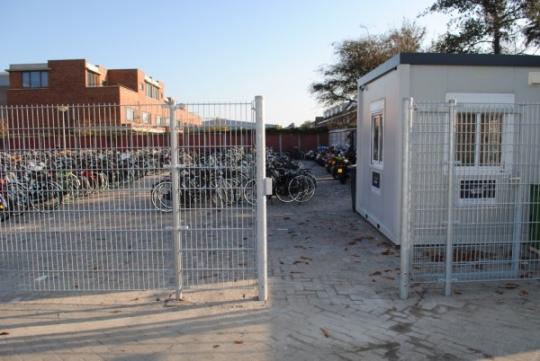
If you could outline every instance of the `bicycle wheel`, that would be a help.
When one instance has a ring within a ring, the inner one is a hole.
[[[14,215],[20,215],[28,208],[29,204],[28,190],[22,184],[16,183],[8,183],[7,188],[7,199],[11,213]]]
[[[293,202],[295,199],[291,193],[289,191],[289,186],[290,182],[283,181],[275,185],[275,186],[274,192],[276,196],[281,202],[288,203]]]
[[[243,198],[247,203],[251,205],[255,205],[256,203],[256,188],[255,179],[252,179],[245,183],[245,184],[243,188]]]
[[[40,212],[48,212],[58,208],[63,203],[64,197],[64,193],[62,187],[58,183],[51,181],[45,181],[44,183],[38,184],[36,188],[32,190],[32,194],[30,198],[30,201],[32,208]]]
[[[70,173],[63,175],[62,184],[62,188],[65,194],[73,198],[79,197],[83,195],[82,188],[82,184],[79,178],[75,175],[71,173]]]
[[[313,196],[315,192],[315,185],[313,181],[310,177],[304,175],[300,175],[295,177],[290,181],[289,186],[289,192],[295,201],[300,202],[305,202],[310,200]]]
[[[4,198],[2,194],[0,194],[0,222],[2,222],[6,220],[10,217],[10,212],[7,200]]]
[[[172,212],[172,181],[161,181],[155,185],[152,189],[151,194],[151,199],[152,203],[156,209],[162,212]]]

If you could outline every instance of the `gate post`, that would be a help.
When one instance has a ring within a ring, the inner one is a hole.
[[[403,122],[402,153],[402,173],[401,222],[400,251],[401,270],[400,281],[400,297],[407,300],[409,293],[410,268],[411,254],[411,248],[410,225],[411,219],[410,214],[411,190],[409,186],[410,182],[410,132],[412,128],[412,124],[414,119],[414,98],[409,98],[404,100],[404,105],[403,109],[405,117],[405,122]]]
[[[265,137],[264,110],[264,102],[262,96],[255,96],[256,141],[256,209],[257,226],[256,230],[257,244],[257,262],[258,284],[258,297],[260,301],[266,301],[268,297],[267,280],[267,230],[266,207],[266,160]]]
[[[173,234],[174,266],[175,264],[175,296],[177,301],[180,301],[182,297],[182,269],[181,265],[182,259],[181,255],[180,212],[180,184],[178,158],[178,127],[175,114],[176,108],[175,101],[170,97],[167,102],[169,110],[170,147],[171,185],[172,198]]]
[[[451,291],[453,264],[453,240],[454,216],[453,212],[454,208],[454,178],[455,156],[454,152],[455,148],[455,132],[456,110],[456,101],[453,99],[449,101],[449,113],[448,140],[449,138],[448,147],[448,175],[447,224],[446,246],[445,263],[445,296],[451,296]]]

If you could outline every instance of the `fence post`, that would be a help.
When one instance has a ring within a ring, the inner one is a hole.
[[[447,226],[445,264],[445,295],[450,297],[451,293],[453,260],[453,246],[454,216],[453,212],[454,208],[454,189],[455,147],[455,132],[456,110],[456,101],[453,99],[448,102],[449,107],[448,146],[448,183]]]
[[[180,190],[179,168],[178,161],[178,127],[176,119],[176,106],[173,99],[169,98],[167,102],[169,110],[170,147],[171,184],[172,199],[173,233],[174,264],[175,266],[175,292],[176,300],[180,301],[182,297],[182,269],[181,260],[182,262],[181,251],[180,196],[179,192]]]
[[[256,231],[257,241],[257,261],[258,283],[258,292],[260,301],[266,301],[268,297],[267,280],[267,231],[266,208],[266,163],[265,136],[264,111],[264,102],[262,96],[255,96],[255,103],[256,133],[256,189],[257,193],[256,204],[256,211],[257,227]]]
[[[400,297],[407,300],[409,293],[410,268],[411,254],[410,222],[411,220],[410,213],[411,206],[410,191],[410,146],[410,134],[414,118],[414,98],[409,98],[404,100],[404,105],[403,109],[405,117],[405,121],[403,125],[402,150],[402,200],[400,249],[401,265],[400,290]]]

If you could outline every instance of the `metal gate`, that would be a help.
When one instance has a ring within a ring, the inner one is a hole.
[[[540,277],[540,104],[515,104],[425,103],[414,103],[410,100],[406,106],[407,120],[404,135],[404,167],[402,235],[402,295],[406,296],[408,281],[444,283],[446,295],[451,294],[451,285],[455,282],[532,279]]]
[[[262,187],[265,155],[262,96],[252,102],[211,104],[163,104],[158,101],[147,105],[53,105],[0,107],[0,287],[4,292],[31,291],[80,291],[150,289],[175,289],[179,298],[183,289],[201,287],[259,287],[259,296],[266,300],[266,205]]]

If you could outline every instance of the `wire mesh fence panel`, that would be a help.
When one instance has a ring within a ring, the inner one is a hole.
[[[189,104],[182,106],[187,112],[180,116],[181,134],[179,145],[180,199],[180,243],[182,278],[183,288],[223,285],[250,286],[256,284],[256,209],[252,199],[255,199],[255,126],[254,107],[252,103],[234,103],[232,104]],[[185,114],[195,114],[203,120],[203,128],[182,120]]]
[[[413,247],[411,257],[411,279],[417,282],[444,282],[448,276],[451,282],[540,278],[540,120],[540,104],[440,104],[416,103],[411,130],[409,171],[411,211],[409,232]]]
[[[255,280],[254,247],[254,208],[244,201],[247,180],[253,177],[255,166],[253,155],[254,138],[252,104],[205,104],[170,107],[155,103],[147,105],[56,105],[0,107],[0,288],[7,291],[30,290],[35,291],[112,290],[174,288],[176,282],[171,177],[172,170],[180,174],[181,210],[181,274],[184,286]],[[169,111],[173,108],[178,123],[179,169],[171,170]]]

